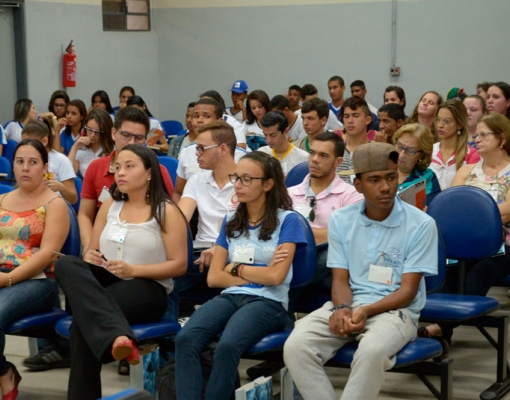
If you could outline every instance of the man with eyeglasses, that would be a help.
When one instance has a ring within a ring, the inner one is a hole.
[[[329,246],[327,265],[333,272],[333,284],[331,290],[331,301],[327,301],[322,307],[296,322],[293,330],[284,347],[284,360],[297,387],[304,399],[339,399],[337,394],[323,366],[346,344],[355,341],[359,342],[351,364],[351,371],[341,397],[344,400],[358,399],[369,400],[377,398],[387,370],[395,365],[397,353],[409,342],[416,338],[419,315],[426,301],[425,275],[436,275],[438,264],[437,250],[438,234],[434,220],[417,208],[401,201],[396,195],[398,183],[397,165],[398,154],[394,146],[386,143],[369,143],[357,147],[353,154],[356,190],[364,195],[365,200],[337,211],[330,217],[328,234]]]
[[[197,260],[195,260],[196,270],[190,272],[185,276],[174,280],[177,293],[194,288],[198,290],[207,290],[207,269],[214,251],[212,247],[218,236],[223,219],[229,210],[236,210],[238,202],[230,176],[235,169],[234,155],[236,147],[236,139],[233,128],[225,122],[220,120],[200,126],[196,131],[198,135],[195,150],[199,167],[204,171],[190,176],[178,205],[189,222],[197,208],[199,213],[198,228],[195,243]]]
[[[109,191],[110,186],[114,183],[114,169],[113,164],[115,160],[116,153],[129,144],[144,145],[150,126],[149,119],[143,110],[133,107],[125,107],[116,114],[114,122],[114,126],[111,133],[115,146],[116,150],[108,156],[99,158],[90,163],[84,178],[78,215],[81,242],[85,252],[88,247],[92,230],[93,223],[98,209],[104,200],[110,196]],[[163,178],[167,188],[171,196],[173,195],[173,185],[167,169],[160,165]]]

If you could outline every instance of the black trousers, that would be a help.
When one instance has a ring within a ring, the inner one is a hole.
[[[73,256],[64,256],[55,263],[55,276],[71,306],[73,321],[71,328],[71,368],[68,386],[68,400],[93,400],[101,397],[101,384],[100,375],[102,364],[112,362],[111,348],[114,340],[122,335],[135,339],[130,325],[159,322],[167,309],[167,296],[165,288],[154,280],[146,279],[123,280],[98,267]]]

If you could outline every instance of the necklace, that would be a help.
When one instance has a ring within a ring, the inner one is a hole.
[[[262,216],[262,217],[255,221],[252,221],[248,219],[248,222],[251,224],[255,225],[264,219],[264,216]]]

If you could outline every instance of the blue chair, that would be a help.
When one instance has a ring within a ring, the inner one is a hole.
[[[480,394],[482,399],[497,399],[510,390],[510,379],[508,374],[507,349],[507,316],[493,316],[487,315],[498,309],[499,305],[497,301],[489,297],[467,295],[463,294],[466,275],[466,261],[489,257],[497,252],[501,246],[502,240],[502,227],[501,216],[497,206],[491,195],[480,189],[469,186],[460,186],[450,188],[438,194],[428,207],[427,213],[434,218],[445,243],[446,258],[459,260],[457,268],[459,287],[459,294],[434,293],[428,296],[426,304],[421,314],[421,320],[428,322],[447,322],[471,326],[475,326],[497,350],[497,375],[496,382]],[[498,336],[496,341],[487,331],[487,327],[497,328]],[[475,225],[477,221],[483,223],[483,226]]]
[[[178,164],[178,160],[171,157],[165,156],[158,156],[159,163],[165,167],[168,171],[172,180],[172,182],[175,188],[176,182],[176,172]]]
[[[3,147],[2,156],[8,159],[11,163],[12,164],[13,163],[14,155],[15,150],[18,144],[15,140],[7,139],[7,144],[3,145]]]
[[[75,185],[78,198],[77,202],[71,206],[74,208],[74,209],[76,213],[78,213],[81,199],[82,183],[83,185],[82,179],[78,177],[75,177],[74,180]]]
[[[154,398],[148,393],[146,392],[140,392],[139,390],[135,389],[128,389],[113,395],[107,397],[103,397],[102,400],[130,400],[128,399],[137,400],[147,399],[149,400]]]
[[[12,165],[10,161],[6,158],[2,156],[0,158],[0,174],[4,174],[0,177],[0,181],[13,182],[15,182],[15,180],[12,176]]]
[[[167,135],[176,135],[182,131],[183,131],[183,126],[180,121],[174,120],[164,120],[166,121],[161,121],[161,124],[164,130]]]
[[[9,185],[1,184],[0,185],[0,194],[4,194],[14,190],[14,187]]]
[[[288,173],[285,179],[285,186],[290,187],[295,186],[302,183],[307,174],[309,173],[308,162],[303,162],[293,167]]]

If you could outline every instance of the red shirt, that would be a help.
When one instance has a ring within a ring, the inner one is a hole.
[[[81,198],[93,200],[97,202],[97,207],[100,207],[101,203],[98,199],[104,187],[110,188],[115,181],[114,174],[109,172],[111,161],[115,156],[115,150],[109,156],[101,157],[91,162],[86,172],[83,183],[81,194]],[[167,169],[160,164],[161,173],[170,196],[173,194],[173,185]]]

